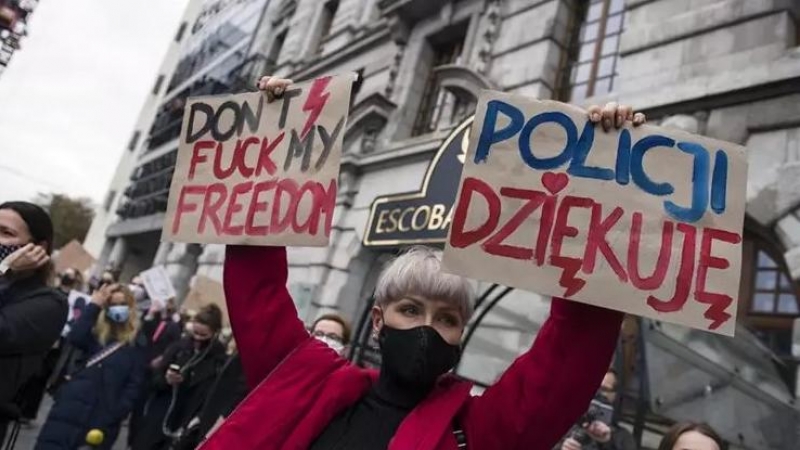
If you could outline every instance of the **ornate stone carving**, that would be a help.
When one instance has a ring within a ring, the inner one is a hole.
[[[485,24],[485,29],[482,35],[479,44],[478,60],[476,63],[476,69],[480,74],[485,75],[490,71],[493,47],[493,44],[499,32],[499,28],[501,20],[500,14],[501,4],[501,0],[488,0],[486,6],[483,17]]]

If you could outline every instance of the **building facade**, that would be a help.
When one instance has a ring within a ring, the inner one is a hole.
[[[38,0],[0,0],[0,76],[10,62],[13,55],[20,47],[22,39],[27,36],[28,22],[35,9],[38,5]]]
[[[480,89],[492,89],[585,105],[619,101],[646,112],[651,122],[738,143],[748,147],[747,215],[737,337],[732,340],[651,321],[628,319],[616,364],[624,375],[623,418],[648,447],[668,422],[685,418],[711,421],[737,448],[796,448],[799,418],[793,399],[798,389],[800,236],[800,2],[785,0],[278,0],[265,2],[221,2],[234,8],[259,10],[253,28],[243,27],[248,45],[228,43],[212,65],[181,61],[162,101],[149,135],[135,152],[136,162],[117,175],[133,180],[116,192],[126,192],[123,204],[94,228],[87,246],[105,263],[119,264],[128,277],[153,264],[165,264],[180,294],[186,293],[196,276],[220,280],[223,246],[158,243],[179,128],[181,102],[188,94],[237,91],[263,73],[303,80],[330,73],[357,72],[344,148],[334,227],[330,247],[290,249],[290,287],[302,319],[310,321],[322,312],[337,311],[363,326],[381,265],[404,246],[418,243],[440,245],[446,235],[472,115]],[[480,306],[465,339],[465,353],[457,373],[487,387],[529,345],[548,312],[548,299],[531,293],[479,282]],[[146,173],[161,173],[159,195],[139,194]],[[368,328],[361,326],[356,354],[369,361]],[[156,170],[143,168],[164,158]]]

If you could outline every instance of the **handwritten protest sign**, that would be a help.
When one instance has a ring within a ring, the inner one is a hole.
[[[156,266],[140,274],[149,298],[154,301],[164,304],[170,299],[176,297],[176,293],[166,270],[163,266]]]
[[[68,268],[73,268],[82,273],[89,269],[95,263],[95,259],[91,256],[77,240],[73,240],[59,250],[58,255],[55,259],[55,269],[57,273],[62,273]]]
[[[588,122],[585,111],[555,102],[542,102],[486,91],[480,99],[444,258],[446,271],[556,296],[729,335],[734,333],[739,280],[746,177],[744,147],[681,132],[648,126],[606,132]]]
[[[163,240],[186,242],[261,245],[296,245],[327,246],[331,229],[341,152],[353,75],[320,78],[308,83],[289,87],[281,99],[269,103],[262,92],[190,99],[185,111],[177,158],[162,235]]]

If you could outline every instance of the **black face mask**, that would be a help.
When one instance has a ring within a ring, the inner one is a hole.
[[[438,377],[453,368],[459,359],[461,350],[459,346],[448,344],[433,327],[423,326],[402,330],[393,328],[384,324],[379,333],[379,342],[382,354],[382,369],[403,384],[415,386],[430,386],[434,384]]]
[[[61,278],[61,285],[65,287],[72,287],[72,286],[75,282],[75,278],[69,275],[62,275]]]

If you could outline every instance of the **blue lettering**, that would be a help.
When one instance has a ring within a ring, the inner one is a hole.
[[[507,103],[497,100],[493,100],[488,102],[483,125],[476,150],[474,161],[476,163],[482,163],[486,161],[490,149],[493,144],[506,140],[514,136],[524,124],[525,120],[523,113],[515,107]],[[510,123],[505,127],[499,130],[495,129],[498,113],[502,113],[510,119]]]
[[[527,122],[520,133],[519,140],[519,148],[521,156],[528,166],[534,169],[543,170],[547,170],[554,169],[569,161],[572,156],[577,137],[577,129],[575,125],[567,115],[560,112],[546,112],[536,116]],[[530,143],[531,135],[534,129],[539,125],[550,122],[556,123],[561,126],[564,130],[566,134],[566,143],[564,148],[560,154],[556,156],[548,158],[539,158],[533,155]]]
[[[720,214],[726,210],[726,194],[727,184],[728,162],[727,156],[722,150],[718,150],[715,155],[715,160],[712,179],[711,190],[711,208],[715,213]]]
[[[652,135],[643,138],[634,145],[631,153],[630,164],[630,174],[635,184],[649,194],[660,196],[668,195],[674,193],[674,187],[668,183],[657,183],[650,179],[644,170],[643,163],[644,155],[651,149],[657,147],[671,147],[676,143],[672,139],[659,135]]]
[[[576,144],[572,161],[567,171],[571,175],[579,177],[603,180],[610,180],[614,179],[614,171],[608,168],[594,167],[589,167],[585,166],[585,162],[592,147],[594,136],[594,126],[591,122],[587,121],[580,138]]]
[[[616,163],[616,180],[619,185],[627,185],[630,180],[631,138],[629,130],[623,129],[620,134],[619,138]]]
[[[692,180],[692,202],[690,208],[681,207],[670,201],[664,201],[665,209],[670,215],[678,220],[685,222],[695,222],[701,219],[705,212],[709,199],[708,185],[709,169],[709,155],[707,150],[699,144],[687,142],[678,143],[678,147],[681,151],[694,156]]]

